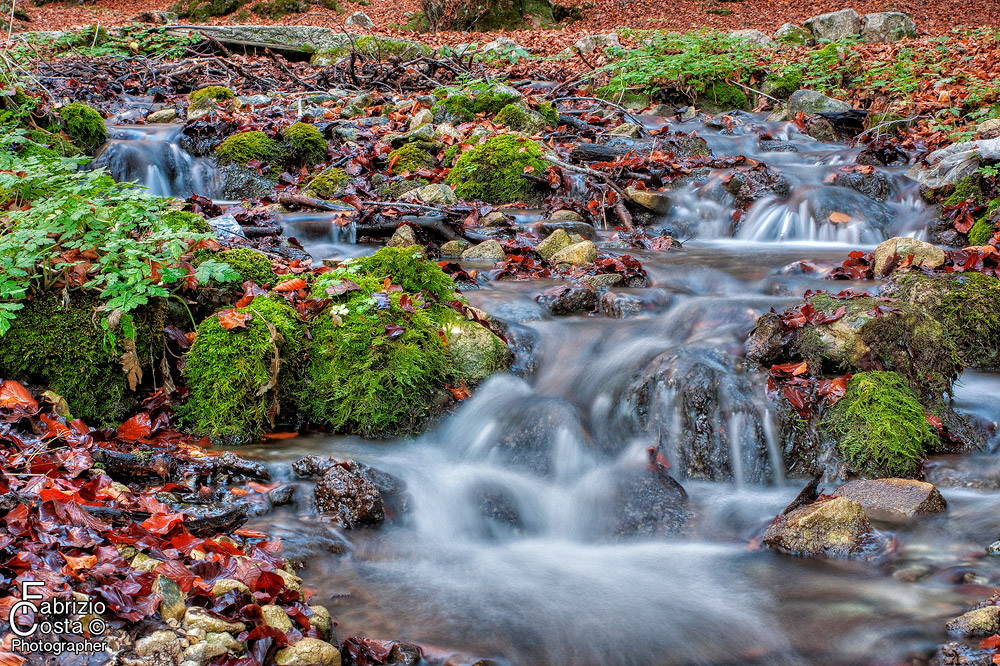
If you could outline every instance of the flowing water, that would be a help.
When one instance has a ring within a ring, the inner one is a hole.
[[[487,656],[511,664],[605,666],[677,664],[858,664],[899,662],[929,653],[946,638],[943,624],[1000,585],[1000,560],[984,557],[984,547],[998,537],[993,517],[1000,506],[998,491],[944,488],[948,513],[893,527],[897,545],[890,559],[879,564],[792,558],[752,547],[763,528],[798,492],[804,481],[784,478],[776,427],[761,390],[763,378],[740,370],[741,347],[758,314],[794,303],[805,290],[834,287],[822,278],[824,269],[842,262],[849,250],[871,246],[890,235],[922,235],[931,216],[899,169],[882,169],[893,188],[884,204],[827,181],[838,168],[855,160],[857,150],[813,141],[786,124],[764,126],[773,137],[786,140],[797,152],[761,152],[749,119],[729,133],[688,122],[677,129],[702,133],[717,155],[743,154],[765,162],[790,180],[788,195],[757,201],[734,230],[731,199],[718,195],[721,170],[675,191],[675,209],[659,224],[691,238],[680,251],[637,253],[650,275],[648,288],[625,290],[641,300],[641,315],[627,320],[590,316],[552,317],[533,300],[549,283],[489,282],[466,294],[472,303],[510,322],[512,339],[533,351],[519,356],[516,373],[494,377],[476,389],[474,396],[419,439],[382,442],[318,434],[241,450],[271,463],[279,479],[295,483],[289,464],[306,453],[358,460],[395,475],[407,485],[406,510],[380,529],[343,532],[314,516],[309,484],[300,487],[299,505],[255,519],[255,526],[279,533],[292,556],[309,562],[303,577],[336,617],[340,638],[356,634],[418,643],[428,655],[466,654],[452,664]],[[676,463],[673,468],[689,495],[692,516],[679,535],[655,538],[619,536],[620,482],[647,465],[647,448],[661,440],[671,462],[694,423],[722,457],[716,481],[686,479]],[[212,196],[210,168],[175,153],[166,130],[122,129],[112,173],[140,180],[158,192],[185,195],[187,188]],[[329,215],[286,215],[286,233],[297,237],[317,259],[375,251],[354,243],[350,229],[334,228]],[[970,372],[957,390],[956,405],[988,423],[1000,421],[1000,377]],[[943,477],[951,466],[992,470],[1000,489],[1000,466],[990,453],[974,460],[943,460],[935,474]],[[653,375],[641,419],[636,416],[638,380]],[[509,455],[510,438],[530,443],[528,461]],[[696,388],[708,387],[708,404],[693,408],[690,398]],[[850,223],[831,223],[829,210],[848,212]],[[346,555],[328,552],[340,541],[349,542]]]

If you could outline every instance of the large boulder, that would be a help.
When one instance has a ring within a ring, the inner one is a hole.
[[[908,257],[913,256],[911,266],[933,268],[943,265],[945,261],[945,254],[943,250],[929,243],[912,238],[902,237],[894,237],[879,244],[876,248],[874,256],[874,272],[876,276],[884,275],[890,262],[905,261]]]
[[[682,486],[660,467],[653,465],[643,466],[638,468],[628,469],[617,482],[616,524],[613,531],[619,536],[665,536],[677,533],[688,519],[687,495]]]
[[[881,42],[895,42],[907,38],[915,38],[917,34],[916,23],[908,16],[900,12],[879,12],[865,15],[862,21],[861,35],[864,42],[874,43]]]
[[[838,498],[817,502],[776,517],[764,534],[763,541],[767,547],[792,554],[833,558],[870,557],[878,554],[884,545],[865,515],[864,508],[858,503],[846,498]]]
[[[809,18],[804,22],[804,26],[810,29],[816,39],[823,39],[831,41],[838,41],[850,36],[859,34],[862,26],[860,17],[854,9],[845,9],[835,12],[827,13]]]
[[[843,101],[828,97],[816,91],[803,89],[797,91],[790,96],[788,102],[788,114],[793,117],[800,111],[808,115],[813,115],[821,113],[834,113],[850,111],[852,109],[851,105]]]
[[[929,190],[956,184],[975,172],[984,164],[1000,161],[1000,137],[952,144],[931,153],[925,160],[928,166],[915,165],[905,174]]]
[[[811,31],[795,24],[785,23],[775,32],[775,39],[779,42],[799,46],[811,46],[815,44],[815,40]]]
[[[934,485],[926,482],[908,479],[890,478],[886,479],[855,480],[843,485],[833,492],[834,496],[847,498],[860,504],[869,518],[882,519],[910,518],[916,515],[932,514],[944,512],[947,507],[946,501]]]

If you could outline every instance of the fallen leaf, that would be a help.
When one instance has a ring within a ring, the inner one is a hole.
[[[829,219],[831,223],[838,224],[845,224],[851,221],[852,217],[851,216],[841,212],[834,212],[829,215]]]
[[[246,328],[248,322],[252,320],[252,315],[248,312],[243,312],[232,308],[219,312],[218,317],[219,324],[226,330],[232,330],[236,328]]]

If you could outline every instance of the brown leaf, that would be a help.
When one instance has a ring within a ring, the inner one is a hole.
[[[221,326],[226,330],[232,330],[236,328],[246,328],[248,322],[252,320],[252,315],[247,312],[243,312],[232,308],[219,312],[218,316],[218,320]]]
[[[829,219],[831,223],[838,224],[845,224],[851,221],[852,217],[850,215],[840,212],[834,212],[829,215]]]

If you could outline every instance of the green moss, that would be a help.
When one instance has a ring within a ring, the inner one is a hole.
[[[310,5],[304,0],[269,0],[265,2],[258,2],[251,6],[251,10],[257,15],[266,17],[275,20],[282,18],[290,14],[308,12]]]
[[[400,174],[406,172],[413,173],[422,168],[432,168],[434,165],[434,158],[427,149],[425,144],[419,142],[404,145],[389,154],[389,160],[392,165],[391,173]]]
[[[475,113],[481,113],[494,114],[499,112],[508,105],[520,101],[520,96],[508,91],[505,87],[493,86],[476,94],[472,102],[472,111]]]
[[[555,105],[549,102],[541,102],[538,107],[538,111],[546,120],[551,126],[557,126],[560,122],[558,111]]]
[[[343,169],[334,167],[329,167],[312,178],[308,183],[305,192],[307,195],[325,199],[333,199],[342,196],[346,191],[346,187],[349,181],[349,177]]]
[[[288,159],[292,163],[298,165],[312,165],[325,161],[327,153],[328,145],[320,130],[313,125],[302,122],[298,122],[284,129],[283,135],[287,148]]]
[[[398,284],[405,291],[412,293],[424,292],[431,295],[440,302],[457,299],[454,282],[436,263],[428,260],[417,250],[412,247],[404,248],[385,247],[371,256],[353,259],[344,264],[361,275],[381,280],[389,276],[393,284]]]
[[[475,117],[474,104],[472,98],[466,95],[459,94],[450,96],[443,100],[440,105],[446,111],[446,119],[453,124],[458,124],[475,121]]]
[[[959,182],[955,187],[954,192],[944,201],[945,205],[957,205],[969,200],[976,204],[984,201],[986,196],[983,190],[980,178],[976,175],[970,175]]]
[[[538,113],[527,109],[517,104],[508,104],[495,116],[494,123],[503,125],[513,130],[533,134],[545,126],[546,120]]]
[[[918,473],[920,461],[928,449],[938,442],[937,435],[924,416],[924,410],[916,396],[906,385],[904,379],[895,372],[864,372],[854,375],[848,383],[845,395],[832,408],[820,425],[821,429],[834,439],[841,454],[855,472],[875,477],[912,477]]]
[[[110,344],[100,323],[101,316],[96,310],[102,303],[97,297],[74,294],[67,308],[58,294],[37,294],[34,300],[27,301],[0,344],[0,377],[45,385],[66,399],[73,415],[95,425],[117,426],[137,404],[137,395],[129,390],[128,382],[120,363],[124,348]],[[133,318],[136,328],[136,351],[141,363],[148,366],[155,346],[152,342],[163,328],[161,304],[155,303],[133,312]],[[122,336],[120,327],[117,331],[119,342]]]
[[[263,286],[277,282],[277,277],[273,270],[270,258],[266,255],[250,248],[237,248],[223,251],[217,254],[219,260],[226,262],[234,270],[240,274],[242,283],[250,279],[259,286]]]
[[[202,88],[189,93],[188,97],[191,103],[206,97],[212,99],[218,103],[222,103],[235,98],[235,92],[228,88],[221,86],[213,86],[215,85]]]
[[[531,167],[536,175],[542,176],[547,166],[542,151],[535,142],[513,135],[499,135],[488,140],[476,148],[463,152],[447,177],[447,182],[455,187],[455,193],[460,199],[479,200],[494,203],[511,203],[517,201],[529,202],[539,198],[533,182],[524,177],[526,167]]]
[[[233,134],[216,147],[215,152],[217,162],[221,165],[236,164],[245,165],[254,159],[266,164],[272,164],[281,159],[282,151],[280,144],[258,130]]]
[[[780,74],[771,74],[767,77],[766,81],[769,85],[772,95],[785,100],[802,87],[803,78],[801,72],[797,71],[788,71]]]
[[[24,134],[32,142],[23,146],[21,153],[24,157],[34,156],[54,158],[63,157],[72,157],[80,154],[80,149],[70,141],[66,139],[59,134],[37,130],[29,130]]]
[[[380,174],[376,174],[372,179],[372,184],[379,196],[384,199],[396,199],[413,190],[426,185],[430,184],[429,180],[422,178],[405,178],[387,179]]]
[[[726,110],[745,110],[750,106],[746,94],[740,87],[721,81],[717,81],[707,85],[704,92],[699,95],[699,103],[705,106]]]
[[[182,422],[198,434],[240,443],[260,434],[270,423],[280,409],[293,409],[306,339],[302,324],[293,309],[280,297],[258,297],[247,307],[238,311],[252,315],[245,328],[224,329],[214,314],[199,325],[195,341],[186,358],[183,376],[191,393],[190,398],[179,411]]]
[[[986,245],[992,238],[994,234],[994,225],[985,218],[980,218],[969,231],[967,237],[969,246],[979,246]]]
[[[462,152],[462,144],[453,144],[447,148],[443,156],[443,164],[447,167],[452,167]]]
[[[92,152],[107,140],[107,131],[102,116],[94,109],[84,104],[78,102],[74,102],[58,110],[67,134],[72,138],[75,143],[87,151]]]
[[[168,210],[162,216],[165,223],[172,229],[176,231],[189,231],[195,233],[211,233],[212,229],[206,219],[200,215],[190,212],[175,210]]]
[[[649,96],[636,92],[610,86],[605,86],[597,91],[596,95],[600,98],[617,104],[628,109],[642,109],[649,106],[650,100]]]

